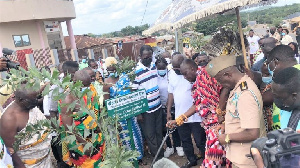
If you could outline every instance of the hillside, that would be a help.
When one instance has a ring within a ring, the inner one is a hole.
[[[247,21],[257,21],[258,24],[266,24],[275,25],[275,26],[279,25],[286,16],[293,14],[300,11],[300,4],[292,4],[294,5],[290,5],[279,7],[274,7],[260,10],[258,9],[254,11],[241,12],[241,16],[242,22],[243,27],[247,26]],[[233,22],[233,27],[236,27],[236,15],[232,14],[230,15],[220,15],[215,18],[197,22],[193,27],[194,30],[198,32],[203,33],[207,35],[214,33],[218,28]],[[190,28],[190,24],[185,27],[185,30],[188,30]]]

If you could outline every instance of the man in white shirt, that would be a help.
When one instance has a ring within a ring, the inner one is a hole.
[[[247,39],[249,43],[250,53],[250,57],[251,65],[253,65],[253,63],[254,55],[259,48],[259,43],[257,42],[261,39],[258,36],[254,35],[254,31],[251,29],[249,32],[249,37]]]
[[[170,115],[170,110],[173,103],[175,103],[175,118],[177,118],[181,115],[185,113],[193,104],[193,98],[190,93],[191,93],[192,86],[193,84],[186,80],[180,72],[180,64],[185,60],[185,56],[180,54],[174,56],[172,62],[173,68],[170,72],[169,77],[169,83],[168,90],[169,94],[168,99],[168,106],[167,110],[168,116],[168,121],[171,120]],[[197,158],[194,153],[194,149],[191,136],[192,133],[197,147],[202,151],[206,150],[205,149],[205,134],[204,130],[201,126],[202,118],[198,114],[194,114],[188,118],[187,122],[177,128],[181,139],[184,152],[187,157],[188,161],[182,168],[188,168],[197,165]]]
[[[162,105],[163,115],[163,135],[165,135],[167,131],[166,125],[167,121],[167,109],[168,93],[169,73],[168,69],[167,68],[168,63],[166,59],[165,58],[161,56],[157,58],[156,63],[155,62],[158,72],[158,84],[160,93],[160,97]],[[170,139],[170,137],[167,138],[166,143],[167,147],[164,153],[164,157],[168,158],[170,155],[174,154],[174,149],[175,147],[178,155],[179,156],[184,156],[183,148],[181,146],[181,141],[178,132],[177,128],[172,134],[173,146]],[[173,103],[172,105],[171,114],[172,120],[176,119],[175,118],[174,109]]]

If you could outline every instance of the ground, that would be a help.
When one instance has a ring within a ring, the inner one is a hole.
[[[184,165],[187,161],[187,158],[185,156],[183,157],[178,156],[176,152],[167,159],[169,159],[176,163],[179,167]],[[151,163],[153,159],[153,156],[152,158],[149,154],[147,155],[143,158],[143,162],[148,164],[144,166],[140,166],[140,168],[150,168]],[[198,160],[198,165],[191,168],[199,168],[203,160],[201,159],[202,160]]]
[[[169,159],[177,164],[179,167],[184,165],[187,161],[187,158],[185,156],[183,157],[178,156],[176,152],[167,159]],[[147,152],[145,152],[145,156],[143,158],[143,163],[147,165],[139,166],[139,168],[150,168],[150,166],[154,158]],[[198,163],[197,166],[191,167],[194,168],[199,168],[203,160],[204,159],[200,159],[199,161],[198,159]],[[55,168],[57,167],[55,158],[52,155],[52,161]],[[196,155],[199,151],[195,145],[195,142],[193,141],[195,151],[194,151]]]

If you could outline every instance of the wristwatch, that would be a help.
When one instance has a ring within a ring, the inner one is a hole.
[[[226,134],[225,141],[228,145],[230,142],[229,134]]]

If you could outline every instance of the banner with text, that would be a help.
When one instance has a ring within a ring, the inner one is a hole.
[[[111,117],[116,117],[116,114],[119,118],[119,120],[123,120],[136,116],[149,110],[147,97],[146,92],[145,90],[138,90],[138,91],[122,96],[121,96],[111,99],[105,101],[106,106],[108,111],[108,115]]]

